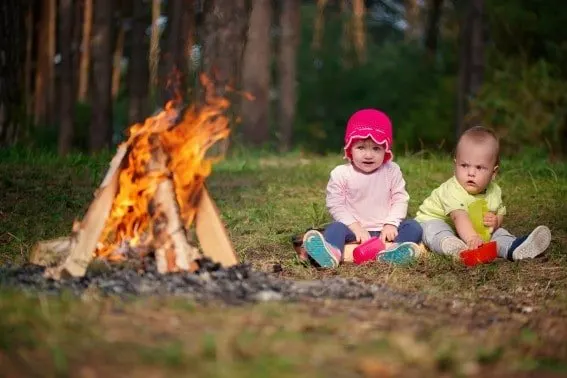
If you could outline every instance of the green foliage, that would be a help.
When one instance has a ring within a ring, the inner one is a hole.
[[[546,151],[550,155],[555,155],[561,152],[561,145],[566,126],[567,106],[567,81],[561,79],[553,65],[545,60],[541,60],[534,64],[529,65],[519,60],[508,59],[502,62],[499,67],[491,70],[479,95],[471,104],[471,114],[481,116],[485,124],[492,126],[503,136],[502,141],[504,152],[513,153],[521,153],[537,151]]]
[[[444,72],[444,67],[437,68],[428,62],[421,47],[415,44],[402,43],[396,35],[389,41],[380,40],[370,35],[367,41],[367,61],[359,66],[352,51],[344,52],[337,41],[341,40],[341,18],[336,15],[327,15],[321,50],[315,52],[311,49],[313,16],[304,11],[302,38],[299,54],[299,96],[295,134],[298,144],[316,152],[339,151],[342,146],[345,125],[352,112],[365,107],[380,108],[391,117],[394,124],[394,142],[397,147],[410,150],[437,147],[442,140],[452,140],[454,123],[454,78]]]

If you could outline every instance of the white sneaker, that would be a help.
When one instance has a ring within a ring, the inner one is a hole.
[[[441,248],[441,252],[444,254],[456,256],[461,252],[467,249],[466,244],[460,239],[455,236],[449,236],[442,239],[440,244]]]
[[[508,255],[513,261],[520,260],[527,258],[533,258],[544,252],[548,247],[551,241],[551,233],[548,227],[540,225],[533,230],[522,243],[512,250],[511,257],[509,251]]]

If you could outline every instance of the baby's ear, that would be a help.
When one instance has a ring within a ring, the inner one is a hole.
[[[493,180],[496,176],[499,170],[499,166],[497,165],[496,165],[493,170],[492,177]]]

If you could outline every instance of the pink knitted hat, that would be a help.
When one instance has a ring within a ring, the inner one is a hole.
[[[345,137],[345,158],[352,159],[351,146],[354,141],[361,139],[365,139],[369,137],[376,143],[381,145],[385,145],[385,149],[384,164],[393,158],[393,154],[391,150],[392,142],[392,125],[388,116],[384,113],[375,109],[363,109],[354,113],[347,122]]]

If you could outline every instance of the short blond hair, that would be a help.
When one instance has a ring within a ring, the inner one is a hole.
[[[482,126],[474,126],[464,131],[460,136],[457,142],[455,150],[455,155],[456,157],[461,142],[465,139],[472,142],[476,144],[483,144],[492,143],[492,146],[495,159],[495,165],[499,165],[500,161],[500,144],[499,139],[495,131],[489,128]]]

